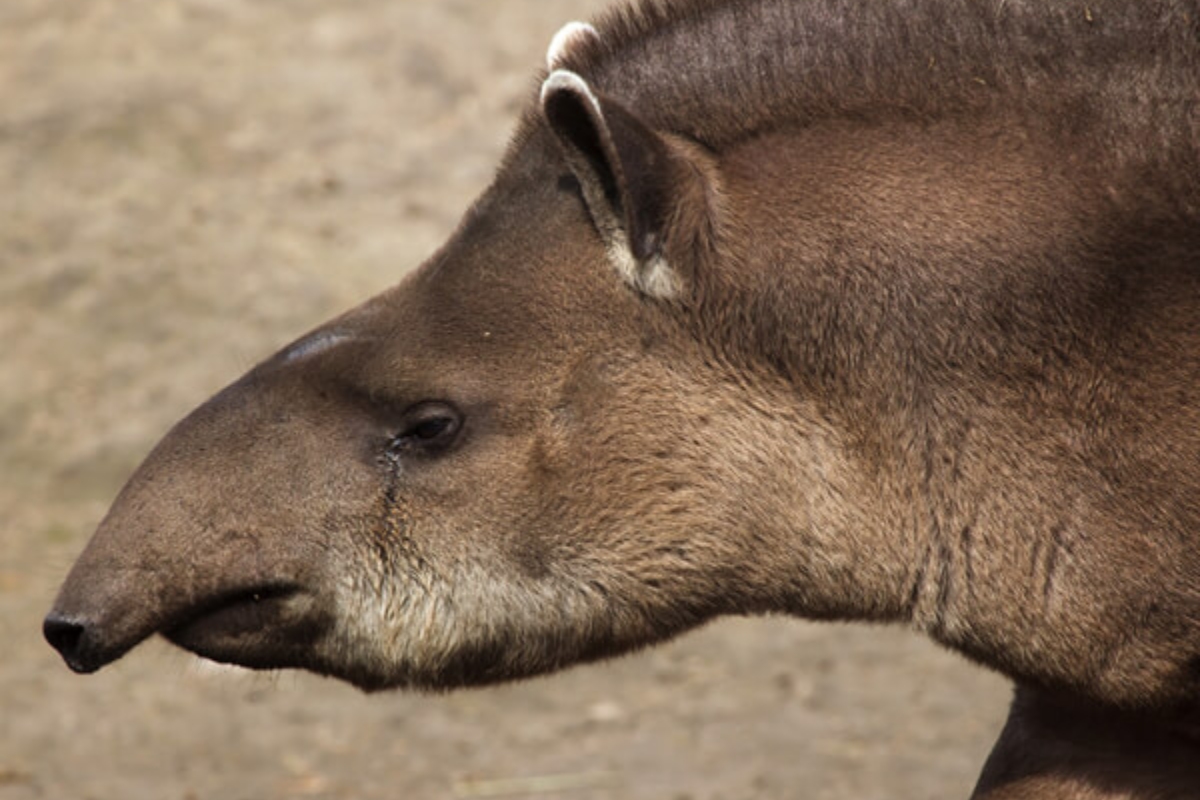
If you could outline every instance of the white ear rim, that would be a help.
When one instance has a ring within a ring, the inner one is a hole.
[[[593,26],[587,23],[578,21],[572,21],[564,25],[552,38],[546,54],[547,69],[554,70],[564,59],[569,50],[582,40],[589,38],[599,39],[599,33]]]
[[[575,72],[564,69],[555,69],[547,78],[542,85],[540,93],[540,103],[544,107],[550,94],[559,91],[569,91],[586,99],[597,117],[602,119],[603,113],[598,99],[586,81]]]

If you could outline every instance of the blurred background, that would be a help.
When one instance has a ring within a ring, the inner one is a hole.
[[[599,0],[394,0],[254,2],[239,0],[4,1],[0,6],[0,608],[0,799],[203,800],[537,797],[691,800],[761,798],[954,799],[966,796],[1003,718],[1008,693],[1004,682],[901,630],[771,620],[728,620],[641,655],[515,686],[436,697],[389,693],[367,697],[341,684],[290,673],[263,675],[209,665],[155,641],[93,677],[74,677],[40,639],[40,622],[62,577],[130,471],[174,421],[261,358],[328,317],[386,288],[433,251],[488,181],[557,27],[601,9]]]

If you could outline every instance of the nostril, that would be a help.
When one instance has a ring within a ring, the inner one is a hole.
[[[86,629],[84,625],[73,620],[51,613],[45,619],[43,625],[43,632],[46,639],[63,657],[67,662],[74,669],[78,663],[82,640]]]

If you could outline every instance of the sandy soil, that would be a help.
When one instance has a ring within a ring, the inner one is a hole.
[[[486,184],[550,37],[563,21],[593,13],[599,1],[330,0],[248,3],[237,0],[92,0],[86,3],[4,0],[0,13],[0,437],[0,799],[421,798],[515,797],[716,799],[965,797],[1002,718],[1008,692],[1003,682],[900,630],[814,625],[785,619],[727,621],[637,657],[501,689],[430,698],[394,693],[367,697],[339,684],[296,674],[261,675],[215,667],[154,642],[92,678],[72,676],[40,639],[40,621],[62,576],[127,474],[173,421],[260,358],[321,320],[395,282],[445,238],[470,199]]]

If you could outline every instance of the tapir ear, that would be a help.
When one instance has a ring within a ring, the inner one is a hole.
[[[655,297],[678,297],[684,279],[667,261],[668,226],[675,215],[673,205],[684,193],[679,183],[687,178],[686,164],[669,144],[619,103],[595,93],[577,73],[562,69],[553,71],[542,86],[541,101],[543,115],[560,144],[567,164],[580,184],[584,200],[618,270],[638,290]]]

